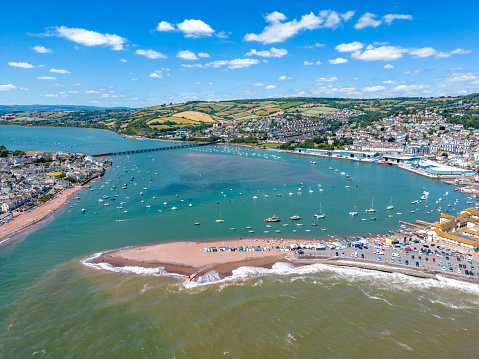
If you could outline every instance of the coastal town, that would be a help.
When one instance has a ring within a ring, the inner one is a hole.
[[[10,224],[21,222],[34,208],[37,212],[44,204],[54,201],[64,193],[73,194],[92,180],[103,176],[108,165],[106,161],[97,159],[81,154],[75,154],[63,152],[36,152],[27,154],[21,151],[15,151],[9,154],[7,150],[6,156],[0,158],[0,226],[6,226],[1,229],[6,231]]]

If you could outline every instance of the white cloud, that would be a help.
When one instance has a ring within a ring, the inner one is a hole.
[[[34,66],[28,63],[24,62],[8,62],[8,65],[13,67],[26,68],[34,68]]]
[[[80,92],[76,91],[68,91],[68,93],[73,94],[77,94]]]
[[[277,88],[273,85],[269,85],[264,88],[266,89],[273,89]]]
[[[390,64],[387,64],[382,68],[387,69],[393,69],[394,67],[394,66]]]
[[[17,89],[17,87],[11,84],[6,84],[8,85],[0,85],[0,91],[8,91]]]
[[[405,51],[402,47],[398,46],[384,46],[376,47],[369,45],[364,52],[356,51],[358,52],[353,52],[351,56],[356,59],[366,61],[389,61],[396,60],[402,57]]]
[[[159,79],[163,78],[163,75],[161,70],[155,70],[154,72],[149,75],[149,77],[154,78],[159,78]]]
[[[313,62],[304,61],[303,64],[305,66],[309,66],[313,65]]]
[[[236,69],[241,68],[248,67],[252,65],[259,64],[260,62],[259,60],[255,59],[243,58],[245,59],[224,60],[220,60],[211,62],[206,64],[206,66],[210,67],[219,68],[223,66],[227,66],[230,69]]]
[[[99,92],[100,91],[92,90],[88,90],[84,92],[86,93],[84,94],[98,94]]]
[[[181,67],[188,68],[204,68],[205,66],[201,64],[181,64]]]
[[[150,49],[149,50],[145,50],[139,49],[134,52],[138,55],[141,55],[146,57],[150,59],[158,59],[160,58],[165,59],[166,57],[167,56],[163,54]]]
[[[320,43],[316,43],[312,46],[304,46],[304,48],[306,48],[310,49],[324,47],[325,45]]]
[[[58,95],[56,94],[46,94],[42,96],[46,97],[58,97]]]
[[[382,91],[386,89],[384,86],[370,86],[372,87],[367,87],[363,88],[363,92],[375,92]]]
[[[395,20],[399,19],[402,20],[413,20],[413,19],[412,15],[398,14],[388,14],[383,17],[384,22],[388,24],[390,26],[394,19]]]
[[[276,11],[267,15],[265,18],[268,24],[260,34],[247,33],[243,39],[246,41],[256,41],[265,44],[283,42],[299,33],[299,32],[307,30],[312,30],[320,28],[336,28],[343,21],[349,20],[352,16],[351,11],[341,15],[334,11],[330,10],[322,10],[317,16],[312,12],[309,14],[303,15],[300,20],[293,19],[292,21],[284,22],[287,19],[285,15]]]
[[[472,50],[466,50],[459,48],[450,52],[452,53],[450,54],[468,54],[472,53]]]
[[[127,61],[127,60],[122,58],[121,60],[120,58],[120,62],[126,63]]]
[[[83,84],[79,83],[75,83],[74,85],[76,86],[80,86]]]
[[[39,78],[37,79],[46,80],[56,80],[56,78],[55,77],[47,76],[41,76],[36,78]]]
[[[410,71],[406,71],[402,73],[405,74],[412,76],[416,76],[424,72],[424,69],[416,69],[418,70]]]
[[[251,51],[246,54],[246,56],[250,56],[257,55],[257,56],[270,58],[271,57],[280,58],[288,54],[288,51],[285,49],[279,49],[272,47],[271,47],[269,51],[265,50],[261,51],[257,51],[256,49],[252,49]]]
[[[227,33],[224,31],[222,31],[214,35],[216,36],[216,37],[224,39],[229,38],[229,34],[230,34],[232,33]]]
[[[208,53],[200,52],[199,54],[198,52],[198,57],[203,58],[210,58],[210,55]]]
[[[157,31],[164,32],[175,31],[175,27],[171,24],[165,21],[161,21],[159,24],[158,22]]]
[[[32,47],[32,51],[33,50],[39,53],[50,53],[53,51],[50,49],[48,49],[42,46],[37,46],[39,45]]]
[[[53,68],[49,70],[51,71],[49,72],[63,74],[68,74],[72,72],[65,70],[61,69],[57,69]]]
[[[58,36],[63,37],[80,44],[87,46],[108,46],[117,51],[120,50],[124,50],[123,46],[127,40],[118,35],[105,33],[103,34],[93,31],[83,29],[79,28],[68,28],[64,26],[56,27],[56,32]]]
[[[453,73],[448,75],[444,80],[446,82],[462,82],[475,80],[477,79],[477,75],[475,73],[471,72],[466,72],[468,73]]]
[[[256,87],[262,87],[266,85],[263,83],[257,82],[250,85]]]
[[[430,86],[424,85],[399,85],[394,88],[393,91],[405,91],[403,92],[417,91],[425,89],[429,87]]]
[[[333,82],[338,80],[338,77],[334,76],[329,78],[322,77],[317,79],[316,82]]]
[[[292,80],[292,78],[290,77],[288,77],[284,75],[282,77],[281,75],[278,79],[278,81],[282,82]]]
[[[316,65],[322,65],[322,64],[319,60],[318,62],[317,60]]]
[[[413,17],[411,15],[399,14],[388,14],[377,20],[377,15],[367,12],[360,17],[358,21],[353,27],[359,30],[368,27],[377,27],[384,22],[389,25],[396,19],[409,20],[413,20]]]
[[[103,98],[108,98],[111,96],[108,94],[104,93],[100,96]]]
[[[434,48],[430,47],[425,47],[423,48],[410,50],[409,52],[410,54],[411,55],[417,58],[424,58],[432,56],[437,54],[437,52]]]
[[[344,21],[348,21],[355,15],[355,11],[347,11],[347,12],[341,15],[341,16]]]
[[[136,78],[131,78],[130,81],[138,81],[138,79]]]
[[[335,49],[339,52],[353,52],[361,50],[364,46],[362,43],[358,42],[354,42],[350,43],[344,43],[336,46]]]
[[[354,28],[359,29],[357,30],[362,29],[366,27],[376,27],[380,25],[381,25],[382,21],[381,20],[377,20],[377,15],[367,12],[360,17],[358,21],[354,26]]]
[[[196,20],[192,19],[188,20],[185,19],[182,23],[177,24],[178,30],[182,32],[186,38],[198,38],[203,36],[208,37],[212,35],[215,31],[210,27],[211,26],[200,20]]]
[[[348,61],[347,59],[341,58],[339,57],[335,59],[331,59],[327,61],[331,64],[340,64],[347,63]]]
[[[386,80],[381,83],[391,85],[403,83],[400,81]]]
[[[192,52],[188,50],[181,50],[180,52],[179,50],[176,56],[176,57],[180,58],[184,60],[198,60],[199,58]]]

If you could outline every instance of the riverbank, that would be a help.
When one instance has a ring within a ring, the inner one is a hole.
[[[14,238],[15,236],[37,224],[45,220],[63,207],[70,199],[76,193],[85,187],[77,186],[62,191],[62,194],[57,193],[56,197],[48,201],[42,203],[40,206],[36,207],[29,212],[18,212],[19,215],[13,220],[3,224],[0,228],[0,245],[5,244]]]

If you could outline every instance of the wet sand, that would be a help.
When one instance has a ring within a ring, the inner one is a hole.
[[[30,212],[20,212],[20,215],[13,220],[5,224],[0,227],[0,245],[8,242],[15,235],[39,223],[44,220],[64,206],[74,194],[83,189],[83,187],[77,186],[79,187],[74,187],[64,190],[62,194],[57,194],[57,197],[47,202],[45,202],[40,206],[35,208]]]
[[[234,240],[222,240],[206,242],[171,242],[123,248],[102,254],[96,261],[101,262],[106,262],[114,266],[136,266],[149,268],[154,267],[164,267],[167,272],[188,275],[214,270],[221,275],[231,275],[233,270],[243,266],[250,266],[271,268],[275,263],[288,261],[288,257],[294,252],[288,251],[275,251],[276,246],[285,247],[295,243],[312,243],[312,240],[248,239],[236,239]],[[253,246],[269,247],[271,251],[219,251],[222,246],[230,247]],[[204,252],[204,247],[216,247],[218,252]]]

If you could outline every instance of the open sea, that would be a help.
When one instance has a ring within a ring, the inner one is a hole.
[[[195,283],[185,283],[183,277],[155,269],[126,268],[116,270],[84,264],[84,260],[102,251],[131,245],[176,240],[202,241],[225,238],[310,238],[326,240],[351,236],[376,236],[401,227],[398,221],[437,221],[440,207],[446,213],[455,213],[469,206],[467,196],[456,193],[453,187],[397,168],[222,145],[116,156],[106,175],[79,194],[80,200],[73,200],[53,217],[35,228],[0,246],[0,358],[220,358],[478,358],[479,351],[479,286],[442,278],[437,281],[357,269],[315,265],[295,268],[285,263],[276,263],[272,269],[242,267],[223,280],[213,273],[206,274]],[[171,146],[172,142],[130,140],[106,131],[62,128],[27,128],[0,125],[0,143],[9,149],[75,152],[89,154],[120,150]],[[264,219],[274,215],[284,218],[299,214],[303,226],[265,226]],[[428,199],[416,204],[410,204],[421,197],[424,187],[429,193]],[[313,218],[320,211],[327,215],[323,220]],[[376,213],[366,214],[365,208],[377,208]],[[360,214],[355,217],[348,215],[355,207]],[[394,211],[385,210],[392,202]],[[225,223],[215,223],[220,217]]]

